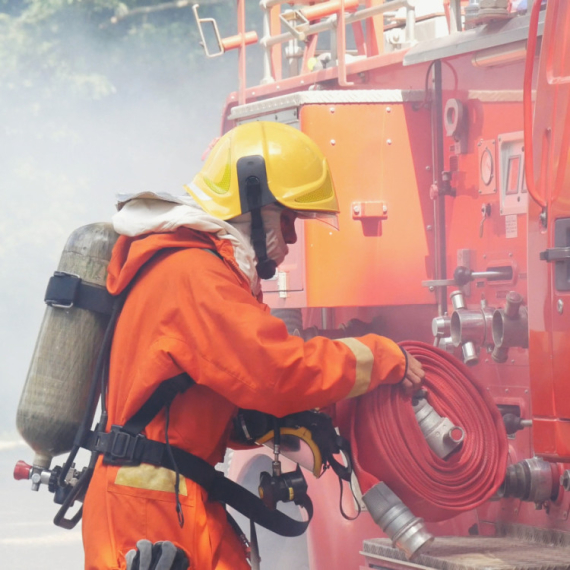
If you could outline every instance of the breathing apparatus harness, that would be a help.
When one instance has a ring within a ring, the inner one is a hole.
[[[176,474],[177,513],[181,527],[184,521],[178,494],[180,474],[192,480],[207,491],[209,499],[221,502],[232,507],[252,521],[278,534],[291,537],[303,534],[313,516],[313,508],[309,496],[301,495],[294,501],[307,510],[308,520],[299,522],[276,510],[270,510],[261,499],[225,476],[204,460],[186,451],[170,445],[168,441],[168,427],[170,406],[175,397],[196,383],[186,374],[181,374],[162,382],[141,407],[123,426],[112,425],[110,432],[105,431],[108,416],[105,402],[111,344],[115,325],[126,297],[126,291],[115,302],[97,362],[90,389],[88,409],[94,409],[97,396],[101,394],[101,416],[94,430],[90,430],[91,418],[87,413],[76,435],[73,448],[61,469],[56,472],[57,482],[53,481],[51,486],[55,493],[58,488],[65,490],[59,494],[63,499],[61,507],[54,519],[55,524],[64,528],[73,528],[82,517],[82,506],[72,518],[64,518],[75,500],[82,500],[89,484],[98,457],[102,452],[104,465],[136,466],[145,463],[173,470]],[[140,432],[164,409],[166,413],[166,443],[148,439]],[[88,467],[77,477],[77,481],[70,484],[68,474],[73,471],[73,462],[80,448],[91,450],[91,457]]]
[[[255,425],[244,431],[251,436],[241,438],[248,443],[256,443],[251,434],[260,437],[267,433],[267,422],[272,422],[276,454],[273,473],[262,473],[259,487],[261,498],[229,479],[204,460],[186,451],[170,445],[168,438],[171,405],[175,397],[195,384],[191,377],[184,373],[163,381],[134,415],[122,426],[113,425],[110,431],[106,431],[108,416],[105,400],[108,380],[111,345],[116,323],[129,289],[116,298],[109,296],[99,307],[111,314],[91,382],[86,414],[76,434],[73,447],[64,465],[53,469],[50,478],[50,490],[56,494],[56,501],[62,505],[54,519],[55,524],[64,528],[73,528],[82,517],[82,506],[71,519],[65,516],[75,500],[83,500],[99,455],[103,453],[103,463],[109,465],[136,466],[145,463],[173,470],[176,474],[176,508],[180,525],[185,524],[178,495],[180,475],[192,480],[207,491],[209,499],[226,504],[250,519],[253,531],[256,523],[282,536],[294,537],[304,533],[313,515],[312,502],[306,493],[307,486],[299,465],[294,473],[281,473],[279,458],[279,444],[282,431],[293,428],[309,433],[322,456],[319,462],[323,471],[330,465],[340,478],[342,503],[342,480],[350,481],[352,470],[348,443],[337,435],[328,416],[314,412],[308,412],[279,419],[258,412],[240,411],[240,426]],[[141,432],[162,410],[166,410],[165,442],[149,440]],[[307,510],[307,521],[297,521],[275,509],[279,501],[291,501]],[[59,276],[60,290],[51,296],[64,305],[73,293],[74,297],[83,287]],[[74,468],[74,460],[80,448],[88,449],[92,454],[88,465],[80,474]],[[90,430],[97,399],[100,395],[101,416],[94,429]],[[342,465],[332,456],[342,451],[347,459],[347,467]]]
[[[66,308],[74,304],[109,315],[109,321],[97,359],[90,386],[86,413],[74,438],[73,446],[64,465],[49,472],[49,485],[61,507],[54,520],[55,525],[73,528],[82,517],[82,507],[71,519],[65,516],[75,500],[83,500],[99,455],[103,453],[103,463],[108,465],[135,466],[144,463],[169,469],[175,472],[176,509],[181,527],[185,523],[179,498],[180,474],[206,489],[209,498],[231,506],[252,521],[252,535],[254,522],[282,536],[299,536],[305,531],[313,515],[312,503],[307,494],[307,485],[300,467],[292,473],[282,473],[279,459],[281,438],[297,435],[309,442],[316,459],[314,473],[317,478],[330,465],[341,481],[341,512],[346,516],[342,510],[342,480],[350,482],[352,470],[348,442],[339,438],[329,418],[327,424],[323,414],[309,412],[280,419],[255,412],[240,412],[240,425],[244,428],[254,415],[257,430],[250,426],[250,432],[258,435],[246,443],[253,444],[269,441],[267,422],[271,423],[274,457],[272,473],[262,472],[259,488],[260,498],[229,479],[204,460],[184,450],[170,445],[168,434],[171,404],[176,396],[196,384],[186,373],[163,381],[134,415],[122,426],[113,425],[107,432],[108,415],[105,402],[106,398],[111,347],[115,326],[130,288],[116,298],[100,287],[95,292],[99,297],[91,295],[87,284],[76,276],[56,274],[50,282],[45,300],[54,306]],[[251,240],[257,259],[257,272],[262,279],[274,276],[276,262],[268,258],[266,236],[261,210],[264,206],[277,203],[268,186],[265,158],[255,155],[239,159],[236,164],[240,199],[242,212],[251,214]],[[150,440],[143,435],[144,429],[161,411],[165,411],[165,442]],[[308,521],[297,521],[276,510],[278,501],[291,501],[307,510]],[[91,458],[87,467],[80,473],[74,469],[74,461],[80,447],[89,450]],[[97,425],[91,430],[97,399],[100,395],[101,415]],[[333,456],[343,451],[348,467],[340,464]],[[264,432],[258,432],[261,424]]]

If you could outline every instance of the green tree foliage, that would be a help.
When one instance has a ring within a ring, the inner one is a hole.
[[[129,74],[143,74],[153,82],[172,81],[177,85],[187,70],[203,59],[190,7],[159,10],[160,6],[173,4],[147,0],[123,2],[116,0],[5,0],[0,7],[0,75],[3,91],[13,91],[26,100],[58,98],[86,98],[97,100],[115,93],[120,86],[128,89]],[[143,12],[154,7],[157,11]]]

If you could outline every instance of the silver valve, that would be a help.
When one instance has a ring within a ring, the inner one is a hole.
[[[14,479],[19,480],[30,480],[32,484],[32,491],[38,491],[42,485],[46,485],[50,492],[55,494],[54,502],[61,504],[66,495],[78,484],[80,478],[86,470],[78,471],[73,463],[68,471],[64,480],[63,486],[59,485],[58,480],[61,471],[61,467],[57,466],[52,469],[43,468],[36,465],[32,466],[21,460],[16,463],[13,474]]]
[[[22,460],[19,460],[16,464],[13,475],[15,480],[26,480],[31,479],[32,475],[33,467]]]
[[[15,480],[22,480],[29,479],[32,483],[32,490],[37,492],[42,484],[49,485],[52,474],[52,471],[35,466],[30,465],[21,460],[19,460],[16,464],[13,475]]]
[[[427,393],[422,390],[415,394],[412,400],[412,404],[416,418],[428,445],[436,455],[442,459],[446,459],[456,450],[462,445],[465,435],[463,428],[457,426],[448,418],[440,416],[434,408],[429,403],[426,398]]]

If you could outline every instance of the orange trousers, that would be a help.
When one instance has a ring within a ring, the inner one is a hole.
[[[193,482],[181,476],[179,497],[184,518],[184,527],[180,527],[176,511],[176,501],[173,489],[174,473],[169,470],[148,465],[133,467],[102,466],[100,459],[89,487],[85,501],[85,512],[82,529],[85,552],[85,570],[126,570],[125,554],[135,547],[138,540],[147,539],[153,542],[168,540],[186,552],[190,560],[190,570],[245,570],[249,569],[243,544],[227,521],[225,509],[221,504],[208,501],[205,491]]]

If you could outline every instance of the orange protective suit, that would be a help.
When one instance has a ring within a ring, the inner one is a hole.
[[[329,405],[346,397],[359,395],[382,383],[396,383],[404,377],[406,364],[402,350],[390,340],[374,335],[336,341],[318,337],[307,342],[288,334],[284,323],[271,315],[269,309],[252,295],[249,282],[237,265],[230,242],[183,227],[174,232],[119,238],[109,267],[108,288],[115,295],[133,283],[117,325],[112,348],[108,397],[109,425],[122,425],[138,410],[160,382],[186,371],[197,384],[175,398],[170,411],[169,443],[199,456],[213,465],[223,460],[232,420],[238,408],[255,409],[278,416]],[[180,497],[186,525],[180,529],[175,508],[174,472],[149,465],[122,467],[103,465],[100,457],[84,503],[83,534],[87,570],[125,569],[125,555],[140,539],[172,541],[189,555],[192,570],[239,570],[248,568],[240,541],[228,523],[223,505],[208,500],[205,491],[190,480],[181,478]],[[145,436],[165,442],[165,415],[162,411],[146,428]],[[204,249],[216,250],[221,258]]]

